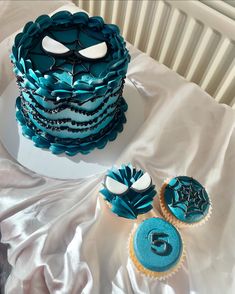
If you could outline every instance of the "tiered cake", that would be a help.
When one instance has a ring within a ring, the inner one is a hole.
[[[118,27],[110,24],[105,24],[101,17],[90,17],[85,13],[80,12],[72,14],[66,10],[55,14],[51,17],[44,15],[37,18],[35,22],[30,22],[26,24],[22,32],[16,36],[12,51],[11,57],[20,90],[20,95],[17,99],[17,118],[21,125],[23,134],[33,140],[37,147],[48,148],[55,154],[64,153],[75,156],[78,152],[86,154],[95,148],[102,148],[110,141],[114,140],[123,127],[126,120],[125,115],[128,106],[122,96],[123,87],[128,65],[130,58],[123,39],[120,35]]]

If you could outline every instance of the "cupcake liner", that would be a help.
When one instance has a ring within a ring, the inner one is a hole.
[[[130,234],[128,239],[127,248],[129,255],[130,258],[135,268],[142,276],[146,277],[146,276],[151,279],[164,280],[171,277],[172,276],[180,270],[186,258],[186,254],[185,245],[181,235],[182,245],[182,251],[181,256],[178,262],[174,267],[167,271],[163,272],[155,272],[148,269],[143,266],[138,260],[135,255],[133,245],[133,240],[134,234],[137,228],[137,224],[135,224]]]
[[[153,210],[152,208],[149,212],[142,214],[138,215],[137,220],[136,218],[136,223],[140,224],[142,222],[147,219],[152,217],[156,217],[156,215]]]
[[[153,209],[148,212],[143,214],[138,215],[136,219],[133,221],[138,224],[139,224],[143,221],[147,219],[152,217],[156,217],[156,215],[153,210]],[[112,204],[106,200],[104,198],[102,194],[100,193],[99,193],[105,206],[106,206],[114,216],[115,217],[120,217],[118,216],[111,211],[112,209]]]
[[[168,208],[166,205],[164,197],[164,192],[166,187],[170,181],[172,179],[168,178],[167,178],[162,185],[160,189],[159,196],[159,201],[162,214],[166,220],[174,225],[179,228],[196,227],[197,227],[204,224],[210,217],[212,212],[212,205],[211,200],[209,197],[210,203],[210,204],[208,212],[204,218],[197,222],[191,223],[187,223],[180,220],[176,218]]]
[[[112,207],[111,203],[110,203],[106,200],[104,198],[102,194],[100,193],[99,192],[100,197],[102,200],[105,206],[109,209],[110,209],[111,212]],[[116,214],[115,216],[117,217]]]

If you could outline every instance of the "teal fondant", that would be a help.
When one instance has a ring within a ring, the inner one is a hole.
[[[103,116],[108,113],[110,113],[116,109],[122,101],[121,97],[117,96],[110,96],[107,102],[103,104],[99,107],[93,112],[89,112],[81,111],[76,108],[72,108],[68,107],[63,109],[61,107],[57,110],[55,107],[55,111],[48,111],[33,101],[28,97],[25,98],[26,101],[22,101],[22,104],[26,110],[27,109],[33,113],[39,118],[53,124],[61,123],[62,121],[66,122],[70,122],[75,125],[90,124],[99,120]]]
[[[104,187],[100,191],[106,201],[108,201],[112,206],[112,212],[121,217],[132,219],[136,219],[139,214],[143,214],[147,212],[152,209],[152,203],[153,199],[156,194],[155,187],[152,183],[145,189],[142,191],[136,191],[130,187],[141,178],[144,174],[144,170],[138,170],[129,163],[128,165],[123,165],[119,168],[113,167],[106,172],[106,177],[110,177],[116,181],[125,185],[129,188],[127,190],[124,194],[120,195],[113,193],[106,187],[104,182]]]
[[[179,233],[175,227],[171,224],[163,219],[159,218],[150,218],[145,220],[139,225],[134,234],[133,241],[134,252],[137,259],[144,267],[152,271],[157,272],[163,272],[167,271],[176,266],[179,261],[182,254],[182,248],[183,244]]]
[[[179,176],[171,179],[165,189],[164,194],[165,203],[170,211],[175,217],[181,221],[188,223],[194,223],[199,221],[203,219],[207,214],[209,210],[210,204],[209,197],[205,189],[199,182],[194,179],[190,177],[184,176]]]
[[[90,145],[90,151],[96,147],[100,148],[106,144],[108,140],[112,140],[123,127],[121,127],[125,121],[125,113],[127,106],[122,96],[124,81],[130,57],[123,38],[119,35],[119,29],[115,25],[105,24],[101,17],[90,17],[85,13],[80,12],[73,14],[67,11],[62,11],[51,16],[43,15],[37,18],[35,22],[30,22],[26,24],[22,32],[17,35],[12,50],[11,59],[14,66],[14,70],[21,93],[17,103],[18,111],[17,116],[25,119],[23,123],[21,119],[23,133],[29,137],[34,131],[34,137],[46,139],[45,148],[49,148],[55,153],[73,148],[71,153],[76,153],[75,149],[83,151],[87,153]],[[80,51],[103,42],[107,43],[107,53],[101,58],[86,57],[80,54]],[[45,38],[52,39],[65,48],[66,53],[59,54],[49,50],[42,44]],[[43,143],[37,144],[43,147]],[[55,143],[60,145],[56,147]]]
[[[95,104],[94,102],[90,102],[89,106],[87,101],[86,108],[90,108],[86,111],[85,107],[79,107],[74,103],[70,102],[71,103],[66,103],[59,105],[53,105],[53,108],[47,108],[42,105],[40,100],[40,103],[38,103],[39,99],[27,93],[22,93],[23,97],[22,103],[29,105],[31,107],[45,118],[53,120],[64,119],[70,119],[81,123],[86,121],[88,122],[93,119],[101,115],[108,109],[112,107],[117,106],[117,102],[119,98],[119,94],[115,94],[110,96],[105,97],[101,97],[97,102],[96,100],[96,106],[93,110],[93,106],[90,104]]]
[[[77,154],[77,153],[86,154],[90,153],[94,148],[103,149],[109,141],[114,141],[119,133],[123,131],[123,126],[126,122],[126,119],[124,113],[127,109],[127,104],[122,104],[123,112],[121,112],[120,117],[112,122],[112,125],[107,132],[100,134],[90,142],[82,140],[64,139],[55,138],[55,137],[43,132],[38,133],[38,130],[35,130],[35,126],[26,121],[26,117],[23,113],[21,106],[20,99],[17,99],[16,104],[17,111],[16,112],[16,116],[17,120],[22,127],[22,134],[29,139],[31,139],[36,147],[49,149],[53,154],[59,154],[64,153],[69,156],[73,156]]]

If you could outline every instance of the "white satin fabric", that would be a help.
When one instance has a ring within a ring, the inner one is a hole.
[[[234,198],[235,188],[234,174],[235,170],[235,112],[227,106],[218,104],[197,86],[184,80],[175,73],[130,46],[132,58],[128,72],[128,77],[136,87],[145,100],[146,106],[146,120],[136,135],[126,147],[118,160],[117,164],[130,162],[136,166],[145,169],[152,177],[158,189],[165,178],[177,175],[188,175],[194,177],[207,187],[213,202],[213,213],[210,219],[205,225],[198,228],[181,230],[187,249],[186,261],[182,269],[171,278],[164,281],[151,280],[136,272],[128,256],[127,247],[128,237],[133,226],[134,221],[119,218],[110,212],[98,193],[102,180],[103,174],[80,180],[59,180],[43,177],[28,170],[16,163],[0,144],[0,211],[2,242],[9,245],[8,260],[13,267],[6,285],[6,294],[52,294],[93,293],[97,294],[156,293],[178,294],[195,293],[235,293],[235,202]],[[13,77],[8,67],[8,61],[1,59],[1,69],[8,68],[1,83],[1,91]],[[158,204],[155,200],[154,214],[159,215]],[[32,9],[32,20],[38,13]],[[49,9],[44,3],[46,14]],[[2,42],[10,44],[9,39]]]

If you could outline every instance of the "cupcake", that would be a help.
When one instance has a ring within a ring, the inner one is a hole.
[[[121,217],[132,219],[136,219],[138,215],[146,213],[152,209],[152,203],[153,199],[156,194],[155,187],[152,183],[152,179],[148,173],[140,169],[139,170],[135,168],[130,164],[126,165],[122,165],[119,169],[118,167],[113,167],[109,170],[107,172],[104,179],[103,187],[100,192],[108,204],[111,208],[112,212]]]
[[[179,233],[173,225],[161,218],[150,218],[145,220],[135,228],[131,234],[129,241],[129,254],[132,261],[138,271],[146,276],[159,279],[164,279],[174,274],[181,266],[185,255],[183,242]]]
[[[211,203],[208,195],[205,189],[199,182],[194,179],[190,177],[184,176],[179,176],[166,181],[165,181],[161,188],[159,198],[161,210],[164,217],[170,222],[180,228],[184,227],[193,226],[199,225],[203,223],[209,218],[211,211]]]

